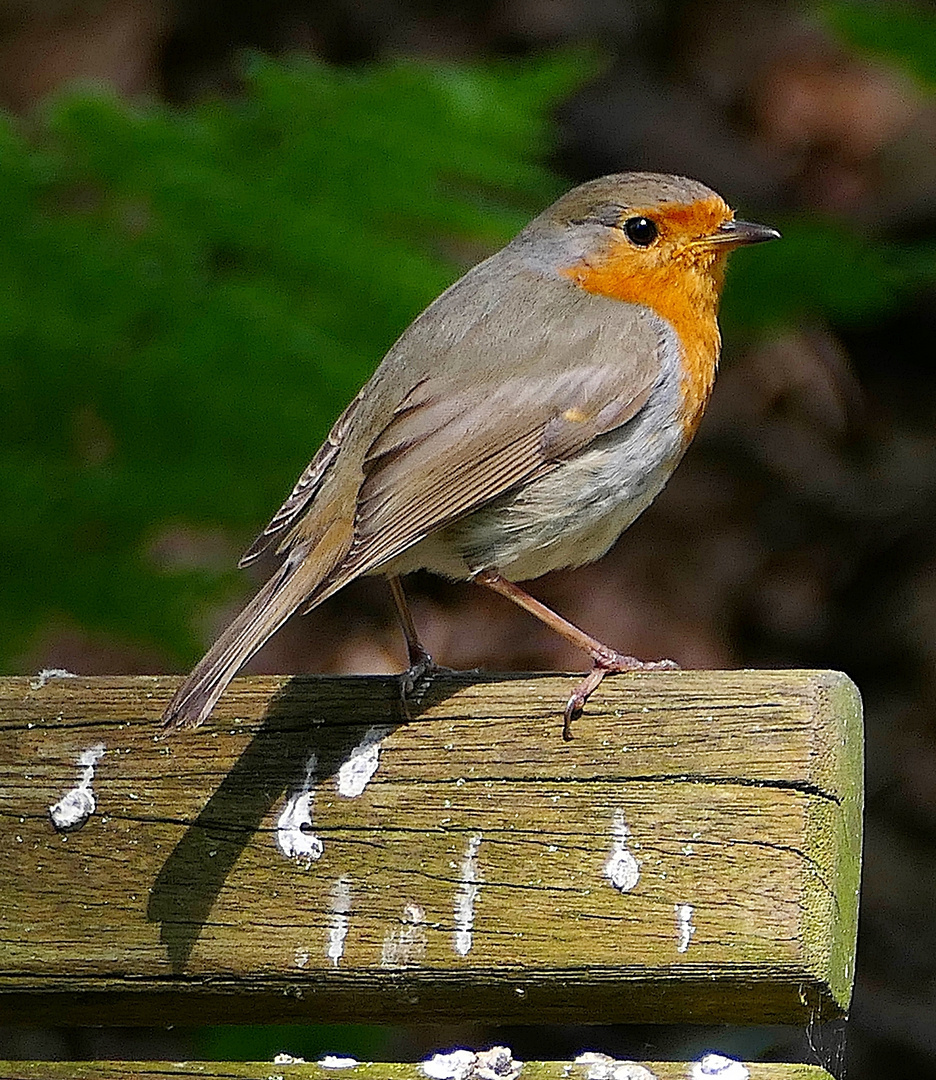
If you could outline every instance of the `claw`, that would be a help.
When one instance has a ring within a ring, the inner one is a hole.
[[[402,710],[407,722],[413,721],[413,716],[410,707],[410,703],[418,703],[436,675],[454,673],[453,669],[436,664],[431,655],[420,646],[410,654],[411,665],[398,676]]]
[[[515,583],[505,578],[494,568],[478,572],[472,579],[477,583],[505,597],[531,614],[593,659],[593,667],[570,697],[564,712],[563,738],[567,741],[572,738],[571,728],[572,720],[580,714],[589,696],[600,684],[606,674],[643,670],[674,670],[679,666],[671,660],[646,662],[618,653],[557,614],[527,593]]]
[[[570,696],[563,713],[563,740],[572,741],[572,722],[580,716],[589,697],[601,683],[606,675],[640,671],[659,671],[678,670],[679,666],[676,662],[666,659],[655,661],[642,661],[636,658],[608,650],[606,654],[596,658],[592,668]]]

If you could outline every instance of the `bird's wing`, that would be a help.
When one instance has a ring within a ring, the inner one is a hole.
[[[299,477],[290,494],[262,532],[257,537],[244,554],[237,565],[242,568],[252,564],[264,552],[280,543],[303,516],[319,491],[341,448],[355,413],[362,399],[362,392],[347,407],[333,426],[326,440]]]
[[[564,280],[536,280],[534,288],[520,274],[506,285],[499,299],[440,354],[434,370],[426,368],[365,449],[351,549],[323,586],[322,595],[330,594],[351,578],[379,567],[432,532],[552,468],[589,445],[598,436],[624,424],[642,408],[659,376],[666,341],[660,320],[645,308],[587,294]],[[406,334],[396,348],[406,347]]]

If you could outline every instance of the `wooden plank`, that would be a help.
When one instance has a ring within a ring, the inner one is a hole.
[[[0,1062],[0,1074],[7,1080],[145,1080],[152,1077],[170,1076],[179,1080],[355,1080],[427,1080],[427,1074],[419,1064],[369,1063],[339,1069],[312,1063],[228,1062],[40,1062]],[[609,1060],[604,1071],[567,1062],[524,1062],[520,1074],[526,1080],[701,1080],[709,1077],[718,1080],[719,1073],[693,1073],[694,1062],[618,1062]],[[723,1067],[722,1080],[832,1080],[828,1072],[815,1065],[737,1062]],[[483,1080],[517,1080],[517,1072],[498,1073],[493,1070],[483,1075]],[[482,1080],[478,1072],[468,1072],[461,1080]]]
[[[846,1009],[852,981],[861,831],[861,725],[858,692],[845,676],[828,671],[646,673],[606,679],[568,745],[561,740],[559,711],[571,677],[451,676],[435,680],[416,719],[402,724],[394,679],[250,677],[236,680],[205,728],[168,736],[153,726],[178,680],[166,677],[0,679],[0,1016],[6,1022],[117,1024],[226,1021],[474,1019],[527,1022],[793,1022]],[[91,791],[96,809],[79,831],[55,832],[48,812],[68,791],[79,805]]]

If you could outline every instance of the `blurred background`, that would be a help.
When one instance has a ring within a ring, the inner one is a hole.
[[[648,169],[689,174],[716,188],[745,216],[781,227],[784,241],[733,256],[725,299],[723,372],[695,444],[663,495],[600,565],[537,582],[535,593],[604,640],[642,656],[673,656],[685,667],[789,666],[842,668],[856,680],[866,701],[868,750],[867,834],[856,997],[850,1021],[829,1031],[638,1029],[529,1031],[326,1029],[56,1032],[0,1030],[0,1057],[269,1057],[277,1051],[411,1057],[455,1044],[507,1039],[520,1057],[564,1056],[588,1048],[631,1057],[691,1056],[707,1048],[767,1059],[797,1052],[809,1061],[848,1058],[851,1077],[936,1077],[936,106],[936,7],[865,3],[816,5],[769,0],[421,0],[0,0],[0,665],[9,674],[61,667],[81,674],[185,671],[256,582],[233,569],[240,552],[277,507],[337,414],[419,308],[570,184],[611,170]],[[582,658],[518,610],[483,591],[418,577],[409,583],[418,625],[440,663],[498,669],[580,669]],[[383,583],[355,584],[307,619],[293,620],[251,664],[256,672],[398,671],[405,660]]]

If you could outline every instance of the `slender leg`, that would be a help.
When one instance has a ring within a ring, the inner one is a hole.
[[[493,570],[487,570],[478,574],[473,580],[511,600],[592,658],[592,669],[571,695],[564,711],[563,738],[567,741],[572,738],[571,722],[581,713],[588,698],[607,674],[646,670],[673,670],[679,666],[672,660],[647,662],[620,653],[587,634]]]
[[[387,575],[387,579],[396,607],[402,630],[405,638],[410,666],[427,662],[432,663],[431,657],[419,640],[414,621],[399,577]]]
[[[427,686],[434,674],[452,670],[435,664],[428,650],[420,642],[413,618],[399,577],[388,575],[387,578],[397,610],[401,626],[406,642],[409,666],[400,676],[400,690],[402,707],[408,721],[413,719],[409,706],[414,698],[420,696],[416,691]]]

